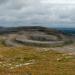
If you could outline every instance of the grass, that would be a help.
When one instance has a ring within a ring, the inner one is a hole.
[[[23,47],[0,47],[0,74],[3,75],[75,75],[75,56],[65,54],[50,50],[48,51],[40,51],[44,48],[30,47],[27,46]],[[16,67],[15,66],[20,64],[24,64],[25,63],[30,62],[30,60],[34,60],[34,63],[29,65],[27,65]],[[15,68],[11,69],[13,67],[15,67]]]
[[[74,40],[68,40],[70,41],[65,41],[64,45],[67,45],[75,43],[72,41]]]

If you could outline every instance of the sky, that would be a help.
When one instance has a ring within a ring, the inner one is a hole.
[[[30,25],[34,26],[32,25],[37,26],[41,26],[56,27],[75,27],[75,0],[0,0],[0,26],[9,26],[7,27],[14,26],[32,26]]]

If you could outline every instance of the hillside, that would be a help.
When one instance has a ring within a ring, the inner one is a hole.
[[[2,40],[4,40],[3,43],[8,46],[18,46],[25,45],[38,46],[43,47],[58,46],[62,46],[67,43],[71,43],[72,41],[69,36],[69,39],[68,36],[63,33],[63,32],[56,29],[49,28],[37,26],[27,26],[25,27],[15,27],[1,28],[0,31],[1,37],[2,35],[4,39]]]
[[[69,36],[65,34],[61,31],[56,29],[49,28],[36,26],[32,26],[30,27],[13,27],[5,28],[1,27],[0,30],[0,74],[3,75],[75,75],[75,43],[73,43],[74,39],[72,39],[72,36]]]

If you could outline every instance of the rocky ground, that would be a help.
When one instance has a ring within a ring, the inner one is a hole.
[[[34,27],[33,29],[25,28],[27,29],[26,31],[20,28],[16,30],[16,27],[14,32],[14,28],[12,29],[8,28],[10,29],[8,31],[2,30],[3,34],[0,34],[0,74],[3,75],[75,75],[75,43],[73,41],[75,40],[73,36],[72,37],[64,34],[65,33],[60,32],[56,30],[52,30],[43,28],[38,28],[40,27],[36,28]],[[57,41],[58,42],[60,42],[58,43],[62,45],[58,45]],[[45,46],[46,44],[46,42],[48,46]],[[38,43],[38,45],[34,45],[36,44]],[[54,43],[53,44],[53,45],[50,44]],[[17,30],[22,30],[20,31]],[[41,45],[40,43],[41,41]],[[43,46],[41,46],[42,44]]]

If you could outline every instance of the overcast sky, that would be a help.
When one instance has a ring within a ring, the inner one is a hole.
[[[0,0],[0,26],[19,26],[38,25],[53,27],[75,27],[75,0]]]

